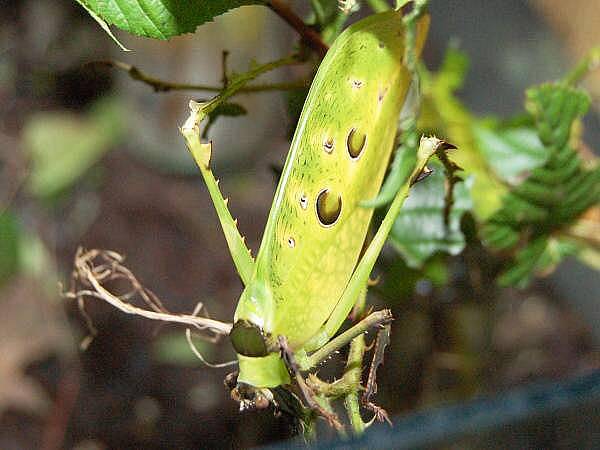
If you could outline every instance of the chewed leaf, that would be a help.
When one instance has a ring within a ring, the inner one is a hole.
[[[130,33],[141,36],[158,39],[165,39],[185,33],[194,32],[198,26],[230,10],[241,6],[265,3],[259,0],[189,0],[185,1],[163,0],[77,0],[114,39],[106,24],[115,26]]]
[[[472,185],[472,179],[468,178],[465,182],[456,183],[454,190],[454,204],[450,214],[450,220],[447,226],[444,222],[445,192],[445,179],[443,167],[438,163],[432,163],[433,173],[424,181],[414,185],[398,217],[390,234],[390,242],[402,255],[409,266],[414,268],[421,267],[430,256],[439,251],[457,255],[464,248],[465,240],[460,228],[460,219],[465,212],[472,209],[472,203],[470,192]]]

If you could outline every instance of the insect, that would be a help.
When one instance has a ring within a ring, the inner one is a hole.
[[[192,114],[181,130],[200,169],[218,213],[233,260],[245,287],[238,303],[230,336],[239,361],[239,372],[234,383],[242,407],[266,402],[273,398],[272,390],[297,380],[309,404],[318,407],[303,383],[301,372],[311,369],[330,354],[373,326],[391,322],[391,313],[386,310],[373,313],[340,335],[336,334],[364,290],[372,269],[411,185],[421,174],[429,157],[443,145],[437,138],[423,138],[417,153],[415,168],[396,194],[377,232],[363,251],[373,209],[362,207],[359,202],[375,197],[380,189],[394,145],[398,118],[413,75],[404,63],[406,29],[401,11],[390,11],[373,15],[352,25],[339,36],[320,65],[307,97],[283,170],[256,259],[252,258],[219,190],[210,168],[211,144],[200,142],[199,123],[203,118],[199,104],[192,104]],[[428,29],[428,16],[420,16],[415,27],[415,53],[420,53]]]

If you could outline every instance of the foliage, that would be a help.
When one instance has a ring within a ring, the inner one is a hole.
[[[175,0],[110,0],[106,1],[90,0],[77,0],[82,6],[95,15],[95,19],[102,24],[114,25],[123,30],[136,35],[158,39],[166,39],[180,34],[194,32],[197,27],[234,8],[246,5],[265,3],[259,0],[189,0],[184,2]]]
[[[467,57],[454,48],[450,48],[439,72],[434,74],[424,71],[424,110],[418,125],[423,129],[433,129],[461,148],[450,156],[474,181],[472,190],[473,212],[481,227],[481,236],[491,249],[516,251],[514,259],[508,264],[506,272],[499,279],[500,284],[525,286],[533,274],[548,274],[565,256],[583,252],[588,256],[592,250],[586,243],[565,233],[581,214],[599,201],[600,180],[595,162],[591,162],[591,168],[586,168],[575,149],[579,144],[573,131],[580,128],[580,118],[589,108],[589,98],[585,93],[562,82],[544,84],[527,90],[526,112],[504,121],[492,118],[479,119],[471,115],[454,94],[464,80],[467,64]],[[587,262],[597,260],[591,257]]]
[[[474,130],[476,142],[493,171],[496,177],[511,185],[518,184],[519,180],[529,171],[543,164],[546,160],[548,155],[535,130],[529,126],[502,127],[488,121],[475,124]]]
[[[464,249],[465,239],[460,229],[460,220],[463,214],[473,208],[470,195],[472,183],[472,179],[457,184],[454,190],[454,203],[447,224],[444,217],[445,199],[445,179],[443,167],[440,163],[431,163],[433,172],[424,182],[418,183],[413,187],[411,193],[395,223],[389,239],[394,248],[398,250],[410,267],[421,267],[430,256],[439,251],[454,255],[458,254]]]
[[[572,223],[587,209],[600,201],[600,167],[585,168],[575,149],[572,131],[578,120],[588,109],[590,102],[589,97],[584,92],[561,83],[549,83],[528,90],[526,106],[534,121],[537,134],[547,154],[546,161],[538,167],[532,169],[528,177],[503,197],[502,206],[488,221],[483,228],[483,235],[488,244],[499,249],[519,248],[514,263],[500,279],[501,284],[524,284],[535,271],[546,271],[557,263],[563,256],[575,253],[579,246],[572,239],[562,236],[560,231]]]

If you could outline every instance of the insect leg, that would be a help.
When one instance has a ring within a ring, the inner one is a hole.
[[[390,309],[383,309],[385,310],[376,311],[372,313],[341,334],[332,339],[326,344],[305,358],[301,370],[307,370],[313,367],[333,353],[348,344],[354,338],[366,332],[370,329],[377,326],[383,326],[389,324],[393,319]]]
[[[378,194],[375,198],[361,201],[360,206],[366,208],[378,208],[390,204],[404,183],[410,175],[416,163],[416,149],[418,145],[418,137],[414,120],[411,120],[407,128],[401,135],[401,142],[395,153],[393,161],[391,164],[389,173],[384,182]]]
[[[359,297],[361,291],[366,284],[371,272],[404,202],[409,192],[410,186],[420,175],[430,157],[437,151],[449,148],[449,144],[434,137],[422,137],[417,154],[417,162],[411,174],[398,191],[377,232],[359,262],[346,288],[320,333],[327,337],[332,337],[339,329]]]
[[[187,145],[195,160],[200,170],[214,205],[223,229],[228,246],[235,265],[244,285],[249,282],[254,270],[254,262],[249,250],[245,244],[244,237],[240,235],[237,226],[237,221],[233,219],[227,207],[227,199],[224,199],[218,187],[218,182],[215,178],[210,167],[210,160],[212,145],[211,143],[202,143],[200,139],[199,127],[194,115],[198,115],[198,111],[192,108],[191,116],[181,130],[186,140]]]
[[[292,351],[287,342],[286,338],[283,336],[278,336],[278,343],[282,358],[290,374],[296,381],[308,406],[326,419],[330,425],[334,427],[338,430],[342,430],[344,428],[336,414],[327,410],[321,406],[315,397],[315,393],[306,383],[300,372],[300,368],[296,362]]]

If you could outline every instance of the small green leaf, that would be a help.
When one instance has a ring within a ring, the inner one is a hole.
[[[95,104],[84,118],[69,112],[44,112],[33,115],[24,126],[23,139],[32,167],[27,187],[33,195],[46,198],[59,194],[78,180],[104,153],[112,148],[124,133],[124,115],[120,102],[115,99],[103,99]]]
[[[110,0],[76,0],[89,11],[93,13],[104,22],[136,35],[158,39],[166,39],[180,34],[194,32],[197,27],[232,9],[246,5],[257,4],[262,4],[266,2],[258,0]]]
[[[454,202],[448,226],[444,223],[445,189],[445,179],[443,167],[438,163],[431,164],[434,171],[426,180],[417,183],[412,189],[396,221],[390,234],[390,243],[401,253],[409,267],[418,268],[434,253],[441,251],[456,255],[464,248],[465,240],[460,228],[460,219],[465,212],[472,210],[472,204],[470,192],[472,187],[472,179],[468,179],[464,182],[457,183],[454,188]]]
[[[19,265],[19,225],[15,216],[9,211],[5,211],[0,216],[0,286],[9,279],[12,275],[18,271]]]

